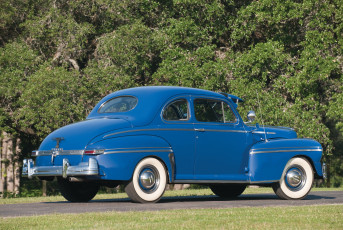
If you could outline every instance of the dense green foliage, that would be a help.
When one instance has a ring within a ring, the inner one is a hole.
[[[309,137],[318,140],[325,148],[325,159],[330,165],[330,185],[338,186],[343,184],[343,25],[343,1],[305,0],[301,1],[277,0],[244,1],[240,0],[100,0],[96,1],[88,0],[1,0],[0,5],[0,128],[28,140],[23,140],[24,152],[28,152],[51,131],[66,124],[84,119],[99,99],[111,92],[124,88],[145,85],[175,85],[195,87],[235,94],[245,99],[246,103],[239,108],[243,117],[250,108],[258,112],[259,123],[294,127],[300,137]]]

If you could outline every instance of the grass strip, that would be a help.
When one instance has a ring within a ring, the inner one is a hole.
[[[93,213],[71,214],[56,214],[41,216],[6,218],[0,218],[0,229],[47,229],[51,230],[58,229],[123,229],[127,230],[130,229],[302,229],[343,229],[343,205],[324,205],[321,206],[281,207],[263,207],[241,208],[213,209],[164,210],[160,211],[126,212],[111,212]]]

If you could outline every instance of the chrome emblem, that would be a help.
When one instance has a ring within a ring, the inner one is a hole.
[[[56,147],[54,148],[59,148],[60,142],[65,139],[62,137],[56,137],[58,138],[53,138],[53,140],[56,140]]]

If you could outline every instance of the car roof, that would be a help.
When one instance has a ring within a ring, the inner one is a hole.
[[[210,96],[217,96],[215,97],[221,96],[221,94],[207,90],[201,89],[173,86],[145,86],[141,87],[138,87],[121,90],[108,95],[109,96],[129,95],[146,96],[150,94],[158,94],[160,98],[162,98],[161,97],[166,99],[172,96],[180,94],[200,94]]]
[[[190,88],[186,87],[168,86],[144,86],[142,87],[138,87],[125,89],[117,91],[108,95],[101,100],[94,108],[87,118],[88,119],[98,118],[103,117],[117,117],[121,115],[125,115],[133,124],[139,126],[147,123],[147,122],[152,120],[156,113],[164,104],[169,98],[174,97],[178,95],[190,95],[212,97],[220,98],[225,99],[229,99],[224,95],[218,93],[202,89]],[[109,114],[98,114],[97,112],[101,105],[107,101],[111,99],[120,96],[132,96],[138,98],[138,103],[135,109],[121,114],[118,113],[113,115]]]

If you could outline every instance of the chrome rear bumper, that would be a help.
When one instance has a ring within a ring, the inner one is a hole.
[[[61,176],[65,178],[69,176],[90,176],[99,175],[99,167],[97,162],[95,158],[90,158],[88,162],[82,162],[78,165],[74,166],[70,166],[68,159],[64,158],[62,166],[34,166],[34,163],[32,159],[24,159],[23,162],[22,176],[27,177],[30,179],[34,176]]]

